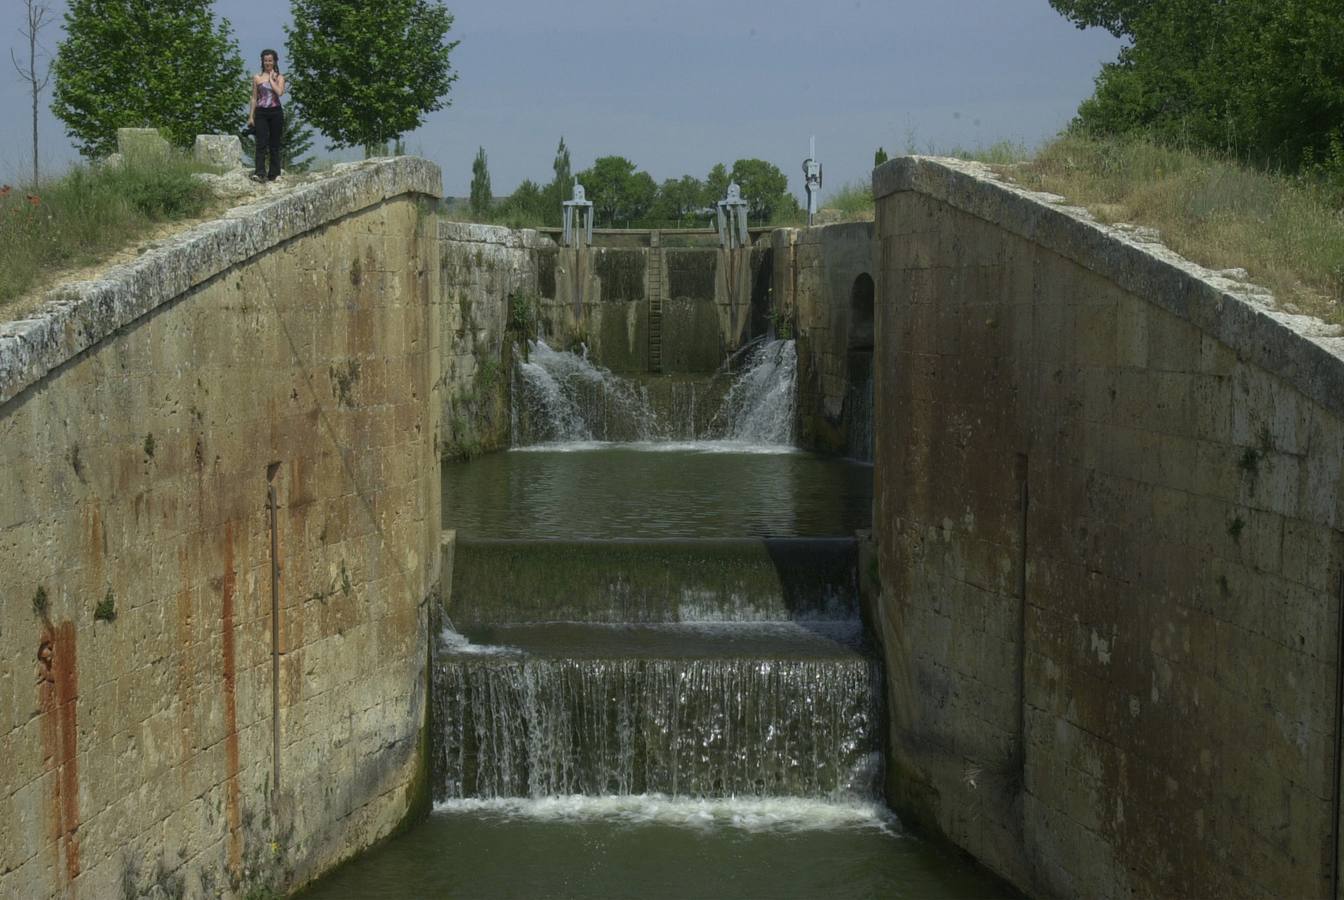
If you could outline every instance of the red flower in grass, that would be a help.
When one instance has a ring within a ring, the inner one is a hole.
[[[26,195],[26,200],[31,206],[36,207],[40,205],[40,196],[35,194]]]
[[[1,186],[0,187],[0,199],[4,199],[9,196],[13,189],[11,185],[6,184]]]

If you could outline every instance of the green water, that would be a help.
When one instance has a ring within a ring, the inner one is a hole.
[[[510,450],[463,463],[446,463],[443,468],[444,525],[470,537],[583,538],[741,537],[758,536],[848,536],[871,523],[872,466],[798,452],[762,451],[761,447],[704,442],[695,444],[566,445],[559,449]]]
[[[591,816],[566,807],[566,799],[531,811],[506,804],[463,804],[461,808],[441,808],[415,829],[345,866],[304,897],[319,898],[613,898],[773,898],[826,898],[953,898],[1013,896],[1004,887],[962,859],[901,834],[878,812],[808,808],[774,810],[770,805],[690,804],[634,798]]]
[[[481,554],[458,606],[478,614],[441,638],[435,683],[436,771],[452,761],[454,791],[435,781],[436,809],[426,820],[346,864],[303,895],[315,898],[946,898],[1015,896],[967,858],[908,835],[875,797],[880,674],[850,595],[798,605],[794,593],[816,592],[817,548],[806,542],[768,542],[744,563],[743,538],[848,538],[871,523],[872,467],[759,445],[699,444],[552,445],[443,465],[444,524],[467,539],[458,552]],[[734,772],[775,765],[786,790],[737,791]],[[835,620],[755,621],[761,609],[793,610],[836,612]],[[845,770],[822,786],[815,775],[817,754]],[[760,569],[785,600],[761,605]],[[586,795],[567,795],[563,776],[600,785]],[[715,552],[675,542],[726,540]],[[829,577],[826,589],[850,590],[847,578]],[[693,619],[695,611],[712,613],[713,624]],[[614,617],[634,608],[640,623]],[[489,767],[512,777],[481,778]],[[677,615],[652,615],[670,604]],[[516,539],[496,547],[484,539]]]

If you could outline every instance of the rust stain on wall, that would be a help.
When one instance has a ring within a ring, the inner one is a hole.
[[[80,874],[78,831],[79,825],[78,733],[77,728],[78,673],[75,627],[72,622],[66,621],[57,626],[44,622],[38,649],[38,685],[44,770],[54,774],[48,818],[51,824],[51,836],[58,870],[63,870],[66,878],[71,880]]]
[[[226,524],[224,555],[225,559],[222,590],[222,638],[226,725],[226,754],[227,770],[226,793],[227,819],[229,831],[229,861],[231,869],[236,873],[241,872],[242,840],[240,820],[240,794],[239,781],[240,761],[237,725],[236,682],[236,664],[234,634],[234,602],[236,585],[233,522]]]

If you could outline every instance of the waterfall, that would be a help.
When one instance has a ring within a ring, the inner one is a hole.
[[[599,659],[545,658],[510,653],[466,655],[444,653],[435,669],[434,704],[440,726],[435,761],[435,799],[591,795],[659,794],[671,797],[715,798],[739,796],[868,799],[875,797],[880,766],[875,661],[855,654],[835,659],[666,659],[629,656]]]
[[[752,351],[745,366],[724,399],[717,418],[727,439],[752,444],[793,444],[797,361],[796,344],[791,340],[775,340],[764,343]]]
[[[588,359],[586,347],[579,353],[555,351],[541,339],[529,343],[528,360],[518,363],[519,381],[514,396],[514,444],[519,445],[544,442],[567,442],[601,440],[651,440],[659,436],[659,425],[643,390],[638,386],[593,363]]]
[[[589,361],[586,349],[578,353],[556,351],[540,340],[529,343],[529,360],[518,363],[513,395],[514,446],[558,442],[613,441],[650,441],[674,439],[716,439],[757,446],[790,446],[793,440],[797,358],[794,342],[775,340],[756,345],[746,353],[746,362],[711,416],[697,407],[716,402],[718,395],[712,386],[722,375],[699,385],[673,382],[659,387],[658,415],[646,388]]]

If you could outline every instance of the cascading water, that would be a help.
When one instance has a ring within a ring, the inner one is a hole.
[[[644,391],[629,381],[590,361],[585,347],[580,353],[555,351],[542,340],[530,341],[528,359],[519,363],[514,395],[514,445],[550,442],[651,440],[660,436],[660,429]]]
[[[726,396],[716,418],[726,439],[751,444],[793,444],[797,362],[796,347],[793,340],[773,340],[765,343],[753,350],[746,364]]]
[[[660,404],[663,416],[655,412],[646,388],[591,362],[585,350],[579,353],[556,351],[540,340],[529,343],[528,361],[518,363],[513,398],[514,446],[592,441],[725,440],[739,444],[761,446],[792,446],[797,359],[794,341],[770,341],[750,348],[743,366],[710,416],[703,408],[720,397],[714,386],[730,376],[721,372],[702,384],[676,383],[668,385],[666,402]]]

